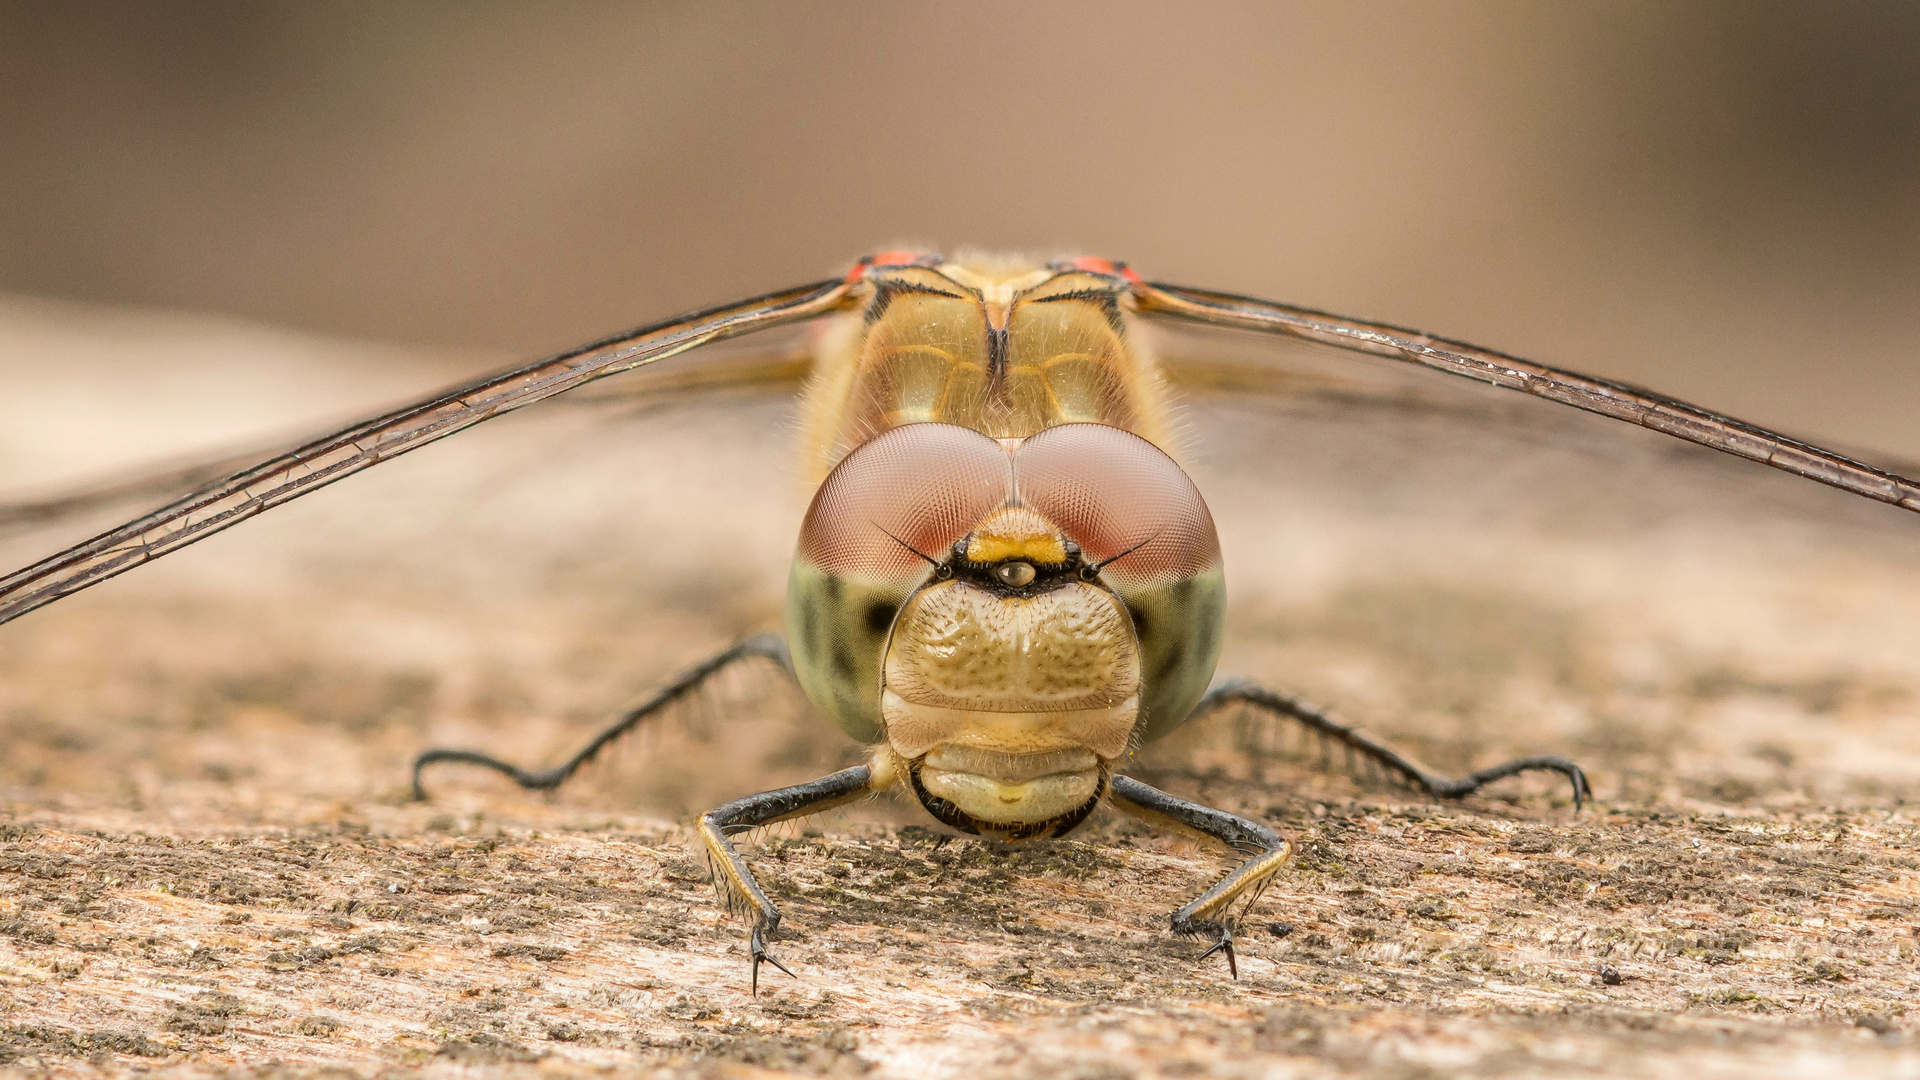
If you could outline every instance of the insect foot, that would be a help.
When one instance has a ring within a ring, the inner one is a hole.
[[[1231,977],[1237,981],[1237,966],[1236,955],[1233,943],[1233,931],[1231,925],[1202,923],[1190,925],[1183,929],[1177,914],[1173,920],[1175,932],[1196,935],[1210,933],[1216,934],[1216,942],[1197,958],[1196,963],[1202,963],[1216,953],[1223,953],[1228,964]]]
[[[757,997],[758,976],[761,962],[768,963],[790,977],[795,977],[790,969],[765,950],[765,940],[777,928],[779,917],[777,912],[769,919],[757,919],[750,936],[751,974],[751,995]]]

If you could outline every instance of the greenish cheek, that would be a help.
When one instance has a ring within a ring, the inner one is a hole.
[[[1225,604],[1224,569],[1218,565],[1200,575],[1147,589],[1120,592],[1135,620],[1142,660],[1142,742],[1160,738],[1184,723],[1208,688],[1217,666],[1222,643]]]
[[[826,573],[796,557],[790,575],[787,602],[788,639],[795,671],[805,696],[823,714],[857,741],[873,744],[885,741],[880,702],[881,667],[887,635],[906,593],[899,588]]]

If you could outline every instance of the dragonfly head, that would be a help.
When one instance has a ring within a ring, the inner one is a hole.
[[[878,757],[938,820],[961,830],[1012,840],[1064,834],[1086,818],[1104,795],[1115,763],[1139,744],[1173,728],[1191,711],[1212,676],[1220,639],[1223,587],[1217,539],[1204,501],[1178,466],[1150,442],[1117,428],[1084,423],[1051,428],[1024,440],[997,440],[951,424],[917,424],[895,429],[858,447],[827,477],[807,515],[790,583],[788,621],[796,670],[811,701],[853,736],[878,745]]]

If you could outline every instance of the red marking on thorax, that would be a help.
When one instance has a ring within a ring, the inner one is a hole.
[[[1126,263],[1097,257],[1088,256],[1072,260],[1070,264],[1076,269],[1088,272],[1119,277],[1135,285],[1143,280],[1128,267]]]

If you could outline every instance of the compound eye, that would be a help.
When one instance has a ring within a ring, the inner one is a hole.
[[[1072,424],[1049,428],[1024,441],[1015,452],[1015,473],[1020,503],[1040,513],[1081,546],[1085,560],[1118,588],[1146,587],[1192,577],[1219,565],[1220,551],[1213,520],[1198,490],[1175,462],[1152,443],[1125,430],[1096,424]]]
[[[978,432],[948,424],[924,423],[895,428],[857,447],[830,473],[817,492],[804,520],[799,540],[799,557],[827,574],[910,589],[927,575],[930,560],[944,560],[978,522],[1007,501],[1011,491],[1011,462],[1000,444]]]
[[[1029,584],[1036,578],[1036,569],[1030,564],[1022,560],[1003,564],[995,568],[993,572],[997,579],[1010,587],[1019,588]]]

